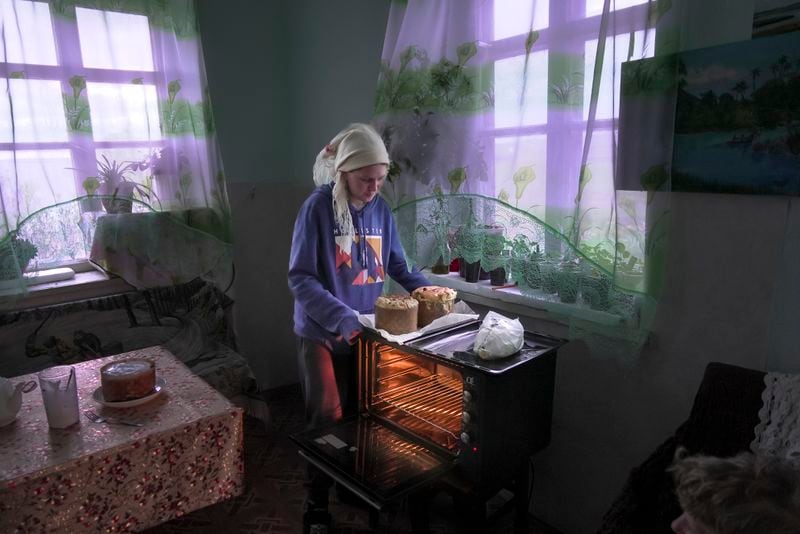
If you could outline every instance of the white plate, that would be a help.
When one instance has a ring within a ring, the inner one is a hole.
[[[164,379],[160,377],[156,377],[154,391],[147,396],[136,399],[125,401],[119,401],[113,402],[104,400],[101,386],[94,391],[92,396],[95,401],[104,406],[114,408],[126,408],[138,406],[148,402],[158,396],[165,388],[166,383]]]

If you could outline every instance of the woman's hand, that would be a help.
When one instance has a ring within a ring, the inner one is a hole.
[[[349,345],[353,345],[356,343],[357,339],[361,332],[361,329],[356,329],[351,332],[347,337],[347,341]]]

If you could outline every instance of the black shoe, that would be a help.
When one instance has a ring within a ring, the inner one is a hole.
[[[303,534],[332,534],[331,523],[331,515],[326,510],[316,509],[308,511],[303,514]]]

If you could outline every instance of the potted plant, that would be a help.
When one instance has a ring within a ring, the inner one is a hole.
[[[592,309],[601,310],[607,310],[610,305],[610,291],[612,286],[610,277],[606,274],[595,268],[590,268],[588,273],[584,275],[581,284],[581,292],[583,299]]]
[[[482,249],[483,234],[473,221],[469,221],[468,223],[458,229],[455,235],[455,239],[464,267],[464,277],[467,282],[478,282],[480,273],[480,264]]]
[[[608,309],[609,303],[609,292],[611,288],[611,278],[603,272],[601,268],[612,269],[614,258],[603,241],[593,246],[587,248],[582,252],[589,261],[581,261],[580,283],[582,300],[593,309],[604,310]]]
[[[567,259],[562,261],[558,268],[557,291],[560,301],[564,303],[576,303],[580,285],[579,267],[576,260]]]
[[[507,274],[506,268],[510,255],[510,245],[504,235],[502,227],[496,226],[488,226],[484,244],[483,258],[486,270],[489,272],[491,285],[497,286],[506,284]]]
[[[539,289],[541,286],[541,274],[539,268],[539,263],[541,256],[538,243],[530,240],[526,235],[521,234],[516,236],[509,242],[510,250],[510,267],[514,280],[524,289]]]
[[[21,273],[24,273],[32,259],[37,255],[38,251],[37,247],[27,239],[21,238],[12,232],[3,242],[0,242],[0,280],[11,280],[19,277]]]
[[[132,202],[136,194],[142,199],[149,201],[153,198],[158,199],[152,187],[136,182],[129,173],[147,168],[147,159],[143,162],[122,161],[110,160],[104,155],[97,161],[98,177],[89,176],[84,182],[84,187],[89,195],[99,192],[102,197],[103,206],[107,213],[130,213],[132,209]]]
[[[559,266],[558,261],[550,257],[543,255],[539,263],[539,267],[541,275],[542,290],[544,293],[552,295],[558,292]]]

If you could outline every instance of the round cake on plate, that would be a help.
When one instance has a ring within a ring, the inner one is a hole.
[[[426,326],[436,319],[446,315],[451,312],[457,295],[456,291],[450,288],[438,286],[424,286],[416,289],[412,292],[412,297],[419,302],[418,321],[418,327],[421,328]]]
[[[149,359],[129,359],[112,362],[102,366],[100,370],[103,399],[107,402],[117,402],[138,399],[153,393],[155,386],[155,363]]]
[[[375,305],[375,327],[386,331],[391,334],[398,335],[412,332],[417,329],[418,313],[418,303],[416,299],[406,295],[384,295],[377,298]]]

